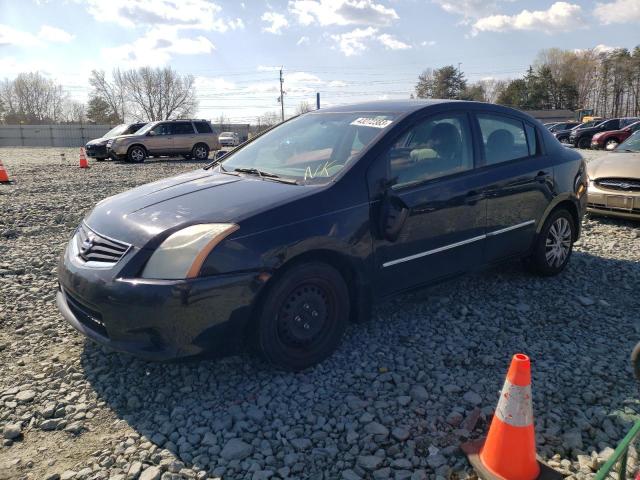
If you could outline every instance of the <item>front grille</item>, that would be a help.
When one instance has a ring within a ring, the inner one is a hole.
[[[64,289],[63,291],[65,298],[70,309],[78,321],[88,328],[107,338],[108,336],[106,329],[102,320],[102,315],[98,312],[88,307],[80,302],[72,296]]]
[[[595,181],[595,184],[599,187],[607,189],[615,190],[628,191],[640,191],[640,179],[624,178],[600,178]]]
[[[80,258],[87,262],[98,262],[106,265],[110,264],[114,264],[120,260],[129,249],[129,245],[112,239],[108,239],[91,230],[86,225],[82,224],[78,227],[76,238],[77,246]]]

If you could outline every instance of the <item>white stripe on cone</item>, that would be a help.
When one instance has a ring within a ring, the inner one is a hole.
[[[533,422],[533,415],[531,389],[531,385],[523,386],[514,385],[508,380],[505,381],[495,413],[495,414],[502,422],[515,427],[522,427],[531,425]]]

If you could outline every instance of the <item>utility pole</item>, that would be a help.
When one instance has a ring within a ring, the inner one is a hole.
[[[316,109],[320,110],[320,94],[318,91],[316,94]]]
[[[284,96],[283,87],[283,81],[284,83],[283,74],[283,67],[281,67],[280,72],[280,93],[281,113],[281,121],[284,122],[284,99],[283,94]]]
[[[461,62],[458,62],[458,71],[457,69],[458,76],[458,80],[462,79],[461,78]],[[457,99],[460,99],[461,90],[462,89],[458,88],[457,95]],[[460,82],[458,82],[458,87],[460,84]]]

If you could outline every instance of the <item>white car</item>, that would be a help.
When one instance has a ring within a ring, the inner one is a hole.
[[[219,142],[222,147],[230,147],[228,146],[234,147],[240,144],[240,139],[238,134],[234,132],[223,132],[219,134]]]

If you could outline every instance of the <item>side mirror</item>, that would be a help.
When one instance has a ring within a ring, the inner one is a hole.
[[[156,134],[156,132],[152,130],[150,130],[147,134],[147,136],[155,136]]]

